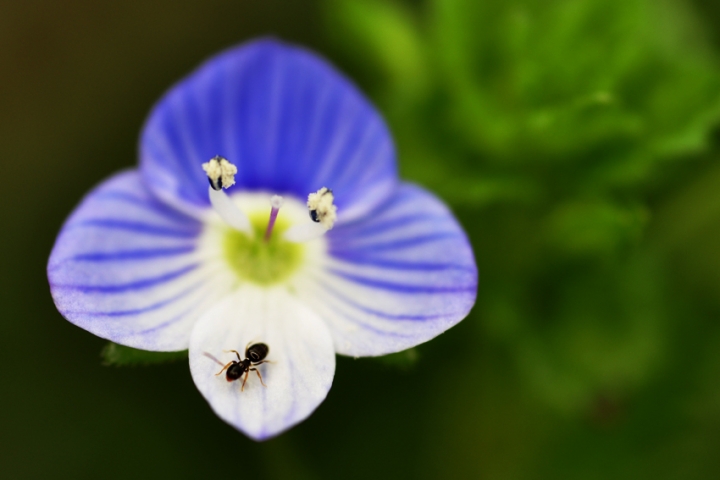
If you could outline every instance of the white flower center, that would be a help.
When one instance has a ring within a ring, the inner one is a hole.
[[[205,258],[217,258],[226,272],[231,271],[241,280],[263,285],[291,282],[300,272],[319,266],[325,256],[326,246],[324,235],[333,225],[337,216],[332,191],[324,187],[317,192],[309,195],[306,206],[294,197],[285,198],[269,193],[238,192],[229,197],[222,189],[234,184],[235,166],[222,157],[215,157],[203,165],[210,183],[209,196],[214,212],[209,214],[206,220],[206,227],[200,241],[200,248]]]

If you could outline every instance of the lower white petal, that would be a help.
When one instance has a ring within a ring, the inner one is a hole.
[[[331,386],[335,368],[335,352],[328,328],[316,314],[300,303],[283,288],[267,289],[245,286],[221,301],[198,321],[191,335],[189,352],[191,372],[196,385],[218,416],[254,439],[261,440],[274,436],[303,420],[324,400]],[[216,376],[224,364],[236,359],[235,354],[223,351],[236,349],[242,356],[248,343],[266,343],[269,347],[268,362],[258,367],[267,387],[263,387],[255,372],[251,372],[243,391],[241,391],[242,380],[228,382],[224,374]]]

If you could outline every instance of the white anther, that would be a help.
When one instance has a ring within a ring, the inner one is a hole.
[[[309,194],[307,204],[312,221],[320,224],[327,230],[331,230],[337,217],[337,208],[334,204],[334,196],[332,190],[324,187],[314,193]]]
[[[279,209],[282,207],[283,203],[283,197],[278,195],[273,195],[270,200],[271,206],[274,209]]]
[[[234,176],[237,172],[236,166],[231,163],[226,159],[220,156],[216,156],[202,165],[203,170],[206,172],[211,186],[214,190],[218,191],[224,188],[228,188],[235,183]]]

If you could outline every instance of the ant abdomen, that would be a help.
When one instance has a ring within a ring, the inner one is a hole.
[[[246,357],[250,359],[253,363],[258,362],[266,358],[269,351],[269,347],[263,343],[256,343],[247,348],[246,353]]]

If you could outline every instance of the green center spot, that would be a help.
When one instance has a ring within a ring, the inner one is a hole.
[[[277,218],[270,240],[265,243],[264,238],[269,216],[267,213],[254,215],[250,217],[254,235],[252,237],[235,230],[228,230],[224,243],[224,251],[227,259],[234,270],[241,278],[258,284],[268,285],[280,282],[286,279],[297,269],[301,262],[304,254],[303,245],[289,242],[282,239],[282,233],[290,226],[288,222],[281,218]]]

